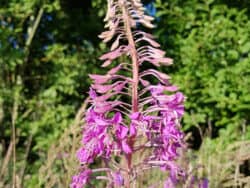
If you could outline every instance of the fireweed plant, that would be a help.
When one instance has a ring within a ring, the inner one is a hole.
[[[187,174],[175,163],[179,156],[177,150],[185,147],[184,140],[184,135],[180,130],[180,121],[184,112],[184,107],[183,103],[185,98],[181,92],[178,92],[178,88],[169,83],[171,77],[153,68],[162,65],[172,65],[172,59],[164,57],[165,52],[159,49],[160,45],[155,41],[152,35],[138,29],[142,26],[149,28],[155,27],[151,22],[153,18],[144,14],[144,8],[140,0],[108,0],[108,9],[105,19],[107,31],[104,32],[99,36],[105,43],[110,42],[112,43],[110,51],[99,58],[104,61],[101,67],[113,67],[104,75],[91,74],[90,77],[93,81],[89,93],[91,101],[91,105],[87,110],[85,116],[85,123],[82,133],[82,146],[77,153],[77,157],[81,164],[80,173],[72,177],[71,188],[81,188],[88,185],[92,187],[93,185],[91,181],[95,179],[106,181],[107,187],[124,187],[129,188],[139,175],[154,168],[159,168],[164,171],[167,171],[168,177],[165,181],[164,187],[167,188],[175,187],[180,179],[184,179]],[[90,169],[90,165],[98,158],[103,161],[104,167],[96,169]],[[140,156],[140,161],[135,163],[133,158],[136,154]]]

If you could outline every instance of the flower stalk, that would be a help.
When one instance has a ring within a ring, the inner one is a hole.
[[[125,30],[128,41],[128,45],[130,46],[130,54],[132,61],[133,80],[132,85],[132,111],[134,112],[138,112],[138,92],[139,74],[139,64],[137,58],[137,52],[134,39],[132,33],[131,29],[131,25],[128,13],[126,8],[125,1],[121,0],[118,2],[121,4],[123,17]]]
[[[137,58],[137,52],[135,42],[132,33],[131,29],[131,25],[128,13],[127,12],[126,6],[124,1],[122,0],[119,1],[119,2],[122,8],[122,13],[124,22],[124,26],[126,34],[128,40],[128,44],[130,47],[130,54],[132,62],[132,73],[133,77],[132,82],[132,111],[133,113],[138,112],[138,93],[139,73],[139,64]],[[126,157],[127,163],[127,172],[125,176],[125,186],[126,188],[130,188],[130,176],[132,159],[132,153],[128,153]],[[129,140],[129,147],[133,150],[134,141],[134,137],[130,137]]]

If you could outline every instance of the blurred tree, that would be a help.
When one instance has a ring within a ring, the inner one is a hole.
[[[33,187],[37,184],[37,171],[46,156],[46,152],[51,143],[55,142],[62,132],[72,121],[77,108],[80,107],[90,83],[87,77],[88,70],[95,71],[96,57],[100,53],[97,36],[101,23],[100,18],[95,15],[90,1],[63,1],[55,0],[51,1],[29,0],[18,1],[12,0],[10,1],[1,1],[0,14],[0,99],[1,124],[0,127],[1,155],[4,157],[0,159],[2,163],[7,165],[0,165],[0,188],[14,183],[18,186]],[[9,150],[11,155],[7,155]]]
[[[102,0],[19,0],[0,0],[0,153],[0,187],[9,187],[13,182],[24,187],[36,187],[38,180],[38,169],[45,160],[47,151],[51,144],[55,142],[65,129],[73,120],[76,109],[80,107],[90,84],[87,73],[103,72],[97,68],[98,57],[106,47],[100,44],[97,36],[103,27],[102,22],[106,6],[106,2]],[[216,136],[218,132],[215,127],[226,127],[231,131],[233,126],[246,125],[246,137],[250,139],[249,121],[250,107],[250,42],[249,0],[229,0],[193,0],[185,1],[177,0],[165,1],[157,0],[153,1],[149,0],[144,2],[149,13],[154,15],[156,10],[156,21],[158,25],[155,31],[170,57],[174,58],[175,64],[165,71],[173,75],[173,83],[179,85],[188,98],[186,104],[187,111],[184,121],[186,131],[201,124],[203,130],[211,125],[215,131],[213,136]],[[232,136],[229,142],[233,142],[236,136]],[[17,176],[13,179],[13,175]]]
[[[239,7],[235,8],[235,3],[227,5],[224,1],[203,1],[193,0],[184,2],[179,0],[167,1],[156,0],[156,2],[159,30],[156,31],[161,41],[168,50],[168,54],[175,59],[175,65],[171,70],[174,82],[177,82],[187,97],[186,106],[187,113],[184,119],[185,125],[185,129],[200,125],[204,129],[212,125],[214,131],[212,136],[217,136],[217,128],[233,125],[250,124],[249,116],[250,112],[250,45],[249,41],[250,35],[250,22],[247,13],[248,6],[243,8],[242,4],[238,3]],[[246,1],[244,5],[248,5]]]

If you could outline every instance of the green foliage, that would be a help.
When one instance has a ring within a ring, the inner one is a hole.
[[[191,156],[191,165],[193,169],[198,168],[194,172],[198,175],[209,178],[209,187],[219,188],[220,187],[226,188],[233,187],[249,187],[250,183],[249,178],[244,170],[244,164],[249,160],[250,150],[250,139],[249,134],[246,130],[246,125],[242,124],[244,125],[239,126],[231,125],[226,128],[220,131],[220,136],[212,140],[209,136],[204,136],[202,144],[199,150],[195,152],[190,152]],[[220,173],[214,173],[218,171]],[[200,166],[200,168],[196,167]]]
[[[16,165],[17,187],[37,187],[39,179],[43,184],[47,181],[54,185],[66,187],[75,168],[74,156],[76,140],[72,135],[79,135],[77,131],[70,128],[77,110],[86,96],[89,85],[88,73],[96,73],[102,71],[97,60],[99,56],[105,49],[105,45],[99,44],[97,37],[103,27],[102,20],[105,10],[105,1],[98,0],[90,1],[46,0],[1,0],[0,13],[0,148],[1,155],[0,160],[0,187],[10,187],[14,164],[12,160],[13,155],[8,156],[8,150],[13,140],[10,136],[13,132],[12,125],[16,127]],[[200,127],[204,130],[211,125],[217,134],[212,135],[215,139],[205,138],[201,147],[196,153],[197,157],[205,167],[201,173],[209,177],[214,183],[214,187],[221,184],[215,184],[221,180],[206,170],[221,171],[231,175],[238,163],[226,163],[215,159],[229,161],[239,150],[233,146],[239,141],[250,139],[249,119],[250,109],[250,17],[249,1],[245,0],[238,1],[208,0],[191,0],[187,1],[175,0],[168,1],[156,0],[157,16],[156,22],[158,25],[155,31],[160,41],[167,50],[167,55],[173,58],[176,62],[173,66],[166,69],[172,77],[173,82],[180,87],[187,97],[186,104],[187,112],[184,119],[184,128],[188,131],[193,126]],[[69,158],[58,159],[56,153],[65,152],[65,146],[67,152],[72,151]],[[43,178],[38,177],[38,169],[42,169]],[[243,139],[241,136],[241,127],[245,127]]]
[[[250,45],[249,41],[250,35],[250,22],[245,9],[241,10],[234,8],[230,8],[226,4],[214,3],[217,1],[202,1],[194,0],[185,2],[176,0],[169,2],[164,2],[159,0],[155,2],[158,8],[159,24],[159,31],[157,31],[160,39],[165,44],[167,49],[171,49],[168,54],[175,59],[176,64],[171,73],[173,72],[173,79],[181,88],[187,97],[186,107],[187,113],[184,118],[185,128],[187,129],[198,124],[206,126],[209,122],[213,125],[225,127],[231,125],[238,125],[245,121],[249,124],[250,102]]]
[[[52,2],[28,0],[18,2],[14,1],[6,1],[0,9],[0,109],[0,129],[1,151],[2,155],[7,157],[1,159],[1,165],[5,158],[8,162],[7,166],[0,167],[0,172],[4,171],[3,180],[0,180],[0,188],[11,184],[11,173],[14,171],[20,181],[16,183],[17,188],[21,184],[25,187],[35,187],[38,180],[38,170],[45,159],[47,151],[50,147],[60,136],[65,128],[71,124],[74,118],[76,111],[81,105],[90,84],[88,77],[89,70],[94,71],[97,58],[100,53],[91,42],[90,37],[88,40],[83,37],[92,35],[93,29],[89,31],[80,31],[76,29],[76,23],[72,26],[72,15],[77,21],[82,20],[84,27],[97,28],[95,25],[102,22],[90,22],[93,18],[92,14],[88,16],[82,14],[75,17],[76,12],[66,10],[61,7],[61,1],[56,0]],[[16,132],[16,170],[13,169],[15,164],[8,159],[14,155],[8,156],[6,154],[12,140],[11,133],[13,133],[12,125],[14,125]],[[96,35],[91,36],[96,40]],[[68,31],[71,30],[72,36]],[[22,173],[26,174],[22,177]]]

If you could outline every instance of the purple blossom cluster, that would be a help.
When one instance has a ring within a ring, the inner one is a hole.
[[[82,133],[82,147],[77,151],[77,156],[82,166],[79,174],[72,178],[71,188],[81,188],[87,184],[91,184],[92,179],[105,180],[107,187],[124,187],[129,188],[132,181],[136,180],[137,175],[153,168],[158,168],[169,173],[168,178],[165,183],[165,188],[175,187],[181,177],[187,176],[183,171],[176,163],[179,156],[179,150],[185,147],[184,140],[184,135],[180,130],[180,121],[184,113],[184,107],[183,103],[185,98],[181,92],[179,92],[177,87],[170,84],[170,76],[158,71],[152,67],[172,64],[172,60],[165,57],[165,52],[159,49],[160,45],[155,41],[153,36],[137,29],[139,24],[149,28],[154,27],[151,22],[153,18],[144,14],[144,8],[140,0],[108,0],[108,8],[105,20],[108,23],[104,26],[109,29],[100,35],[104,42],[112,41],[111,51],[101,56],[100,60],[104,61],[102,67],[112,67],[105,75],[91,74],[90,77],[93,81],[89,91],[90,101],[90,105],[85,114],[85,122]],[[104,162],[104,167],[97,169],[90,170],[89,167],[98,158]],[[139,163],[133,164],[133,156],[147,149],[147,155],[142,155]],[[99,172],[105,173],[100,177]],[[122,63],[118,63],[122,58]],[[149,66],[144,66],[144,64],[149,64]],[[144,67],[151,67],[147,69]]]
[[[90,169],[84,169],[86,170],[82,170],[79,174],[72,177],[72,182],[70,186],[72,188],[81,188],[83,187],[89,182],[90,176],[92,172]]]

